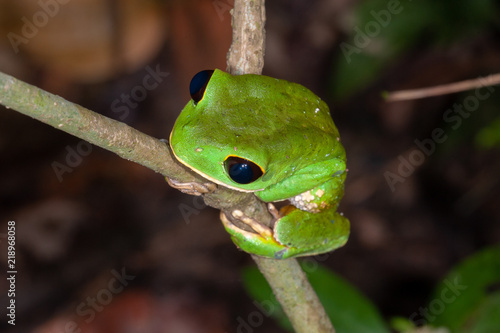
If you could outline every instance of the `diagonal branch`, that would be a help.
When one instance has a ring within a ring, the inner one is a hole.
[[[165,143],[138,131],[122,123],[106,117],[28,84],[4,73],[0,73],[0,103],[11,109],[15,110],[72,135],[76,136],[102,148],[112,151],[121,157],[138,163],[164,175],[178,177],[192,181],[196,179],[201,180],[201,178],[188,171],[175,161],[173,156]]]
[[[176,161],[167,144],[132,128],[125,124],[106,117],[52,94],[0,72],[0,103],[8,109],[12,109],[45,123],[114,153],[125,159],[138,163],[161,174],[185,183],[190,182],[205,184],[209,182],[188,169]],[[205,202],[212,207],[225,210],[233,206],[237,206],[248,214],[267,221],[266,215],[258,216],[265,211],[264,205],[253,195],[224,188],[217,188],[217,190],[204,196]]]
[[[404,90],[384,93],[384,97],[387,102],[391,102],[431,97],[454,93],[482,87],[500,84],[500,74],[493,74],[486,77],[481,77],[477,79],[466,80],[447,84],[424,88]]]

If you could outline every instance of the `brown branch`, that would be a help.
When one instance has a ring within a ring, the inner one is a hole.
[[[442,95],[459,92],[487,86],[496,85],[500,84],[500,74],[495,74],[485,77],[481,77],[476,79],[466,80],[448,84],[418,89],[414,89],[397,91],[384,93],[384,97],[387,102],[401,101],[405,100],[418,99]]]
[[[265,0],[259,0],[252,1],[248,0],[235,0],[234,4],[232,20],[233,32],[233,39],[227,56],[228,72],[235,75],[246,74],[261,74],[264,63],[265,41]]]
[[[264,258],[252,255],[252,257],[270,285],[278,301],[279,301],[297,333],[334,333],[335,331],[321,303],[296,259],[279,260]],[[264,0],[251,1],[247,0],[235,0],[232,19],[233,29],[233,41],[228,54],[228,71],[233,74],[261,74],[264,62],[265,36],[265,9]],[[232,216],[227,211],[225,216]]]
[[[112,152],[127,160],[135,162],[160,173],[165,176],[185,183],[194,182],[203,185],[209,182],[191,171],[176,161],[166,143],[142,133],[127,125],[98,114],[78,105],[0,72],[0,104],[24,114]],[[212,207],[220,209],[237,208],[243,210],[247,215],[267,221],[267,216],[264,205],[251,194],[230,190],[220,186],[215,192],[204,195],[205,202]]]
[[[76,136],[105,149],[109,150],[126,159],[133,161],[163,174],[192,181],[197,179],[201,182],[202,178],[190,172],[176,161],[169,149],[167,144],[138,131],[122,123],[98,114],[78,105],[0,72],[0,104],[24,114],[72,135]]]

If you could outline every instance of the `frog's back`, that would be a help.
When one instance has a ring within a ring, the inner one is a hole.
[[[308,89],[298,84],[265,76],[253,75],[233,76],[223,73],[230,76],[232,89],[225,91],[218,89],[216,99],[221,101],[219,110],[214,110],[214,114],[207,118],[219,119],[228,130],[225,137],[218,143],[222,146],[226,145],[232,149],[236,147],[239,152],[244,152],[248,155],[243,157],[253,160],[257,157],[277,174],[287,163],[296,168],[301,168],[303,164],[310,164],[314,158],[319,161],[345,154],[339,142],[339,133],[330,115],[330,111],[326,103]],[[220,125],[212,121],[214,131]],[[226,100],[223,96],[230,96]]]

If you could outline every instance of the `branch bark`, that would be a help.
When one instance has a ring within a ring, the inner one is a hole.
[[[175,159],[165,143],[138,131],[124,124],[91,111],[83,107],[70,102],[60,97],[18,80],[4,73],[0,73],[0,104],[36,119],[53,127],[85,140],[100,147],[113,152],[121,157],[138,163],[164,175],[172,176],[191,181],[203,179],[182,167]]]
[[[209,182],[177,162],[166,143],[136,130],[125,124],[103,116],[78,105],[0,72],[0,103],[6,107],[17,111],[91,143],[102,148],[115,153],[125,159],[142,165],[170,178],[175,179],[183,183],[194,182],[205,184]],[[219,186],[214,192],[204,195],[206,204],[218,209],[227,210],[232,207],[237,207],[253,217],[268,220],[265,210],[265,206],[252,194],[230,190]]]
[[[279,260],[264,258],[253,255],[251,256],[270,285],[278,301],[279,301],[297,333],[334,333],[335,331],[321,303],[296,259]],[[235,0],[232,19],[233,31],[233,40],[228,55],[228,71],[232,74],[261,74],[264,63],[265,37],[265,0]]]

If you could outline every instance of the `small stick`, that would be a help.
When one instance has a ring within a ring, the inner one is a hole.
[[[448,84],[425,88],[417,89],[403,90],[391,92],[386,92],[383,94],[386,101],[389,102],[417,99],[425,98],[433,96],[437,96],[479,88],[487,86],[497,85],[500,84],[500,74],[493,74],[486,77],[481,77],[474,79],[466,80]]]
[[[273,292],[289,319],[296,333],[335,333],[335,330],[325,310],[297,260],[293,258],[282,260],[265,258],[252,255],[253,259],[271,287]],[[264,63],[265,37],[265,0],[235,0],[234,5],[232,22],[233,26],[233,40],[228,55],[228,71],[232,74],[261,74]]]

